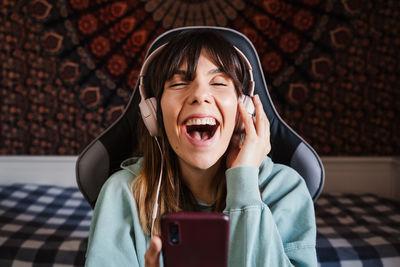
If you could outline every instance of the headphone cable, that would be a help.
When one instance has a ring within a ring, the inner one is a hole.
[[[158,202],[160,190],[162,176],[163,170],[163,154],[158,140],[156,136],[154,136],[155,139],[161,155],[161,167],[158,184],[156,194],[155,201],[152,214],[151,234],[150,236],[152,237],[153,235],[154,226],[155,220],[157,216],[158,208]]]

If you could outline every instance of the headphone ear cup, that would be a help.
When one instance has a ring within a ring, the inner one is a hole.
[[[245,110],[250,114],[254,115],[255,111],[255,108],[251,97],[247,95],[242,94],[239,98],[238,101],[243,103]],[[245,131],[245,129],[243,121],[239,112],[238,110],[237,114],[236,123],[234,132],[237,133],[244,133]]]
[[[151,136],[157,136],[158,134],[157,115],[157,101],[155,97],[153,97],[146,99],[142,99],[139,105],[140,110],[143,121]]]

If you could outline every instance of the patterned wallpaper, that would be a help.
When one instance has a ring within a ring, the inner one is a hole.
[[[400,124],[398,116],[400,108],[399,56],[400,40],[400,2],[396,0],[365,1],[361,0],[267,0],[261,1],[239,0],[129,0],[123,1],[95,0],[2,0],[0,4],[0,155],[76,155],[122,113],[135,84],[145,51],[154,38],[168,29],[186,25],[216,25],[234,28],[248,36],[259,53],[271,95],[282,117],[322,155],[400,155]]]

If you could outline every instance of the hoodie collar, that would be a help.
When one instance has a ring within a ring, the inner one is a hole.
[[[135,175],[138,175],[140,171],[140,167],[142,164],[143,158],[141,157],[132,157],[123,161],[120,166],[121,168],[130,172]]]

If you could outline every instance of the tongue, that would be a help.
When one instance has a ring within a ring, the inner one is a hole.
[[[195,139],[204,141],[210,138],[209,137],[209,136],[207,131],[200,132],[198,131],[194,131],[191,133],[191,137]]]
[[[203,141],[204,141],[208,139],[209,139],[209,135],[207,131],[203,132],[202,131],[201,138]]]

